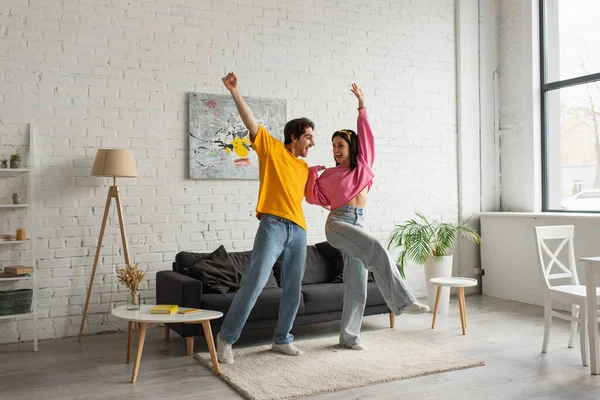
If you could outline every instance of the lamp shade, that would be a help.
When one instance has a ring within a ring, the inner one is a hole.
[[[92,176],[121,177],[137,177],[136,165],[132,154],[130,150],[122,149],[99,149],[97,152],[91,173]]]

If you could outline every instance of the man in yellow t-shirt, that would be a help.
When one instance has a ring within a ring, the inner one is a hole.
[[[217,352],[219,362],[230,364],[234,362],[232,346],[238,339],[245,323],[259,295],[268,281],[273,266],[277,260],[281,259],[281,285],[283,292],[280,302],[278,321],[274,333],[273,351],[295,356],[303,354],[293,343],[293,337],[290,333],[301,299],[301,282],[304,274],[306,258],[306,224],[302,206],[302,202],[308,175],[308,165],[297,157],[307,157],[309,147],[313,147],[314,123],[307,118],[299,118],[287,122],[284,129],[285,144],[273,138],[263,125],[259,124],[238,90],[238,79],[234,73],[229,73],[222,81],[233,97],[240,116],[248,131],[259,160],[259,175],[260,183],[256,215],[260,222],[253,246],[250,264],[242,278],[239,290],[236,294],[217,336]]]

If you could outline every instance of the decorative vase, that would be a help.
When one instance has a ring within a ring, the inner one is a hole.
[[[12,197],[13,204],[20,204],[21,202],[21,197],[19,193],[14,193],[13,192]]]
[[[8,167],[8,164],[2,163],[1,165],[0,163],[0,168],[5,169],[9,168]]]
[[[139,292],[132,292],[130,291],[127,298],[127,309],[130,310],[139,310],[140,308],[140,296]]]
[[[22,241],[27,239],[26,234],[26,232],[24,228],[20,229],[19,228],[16,232],[16,240]]]
[[[13,169],[17,169],[21,168],[22,164],[22,161],[20,160],[11,160],[10,163],[10,168]]]
[[[425,265],[425,277],[427,289],[427,298],[429,307],[433,312],[437,291],[437,287],[429,283],[430,279],[441,277],[452,277],[452,268],[453,258],[452,254],[447,256],[443,256],[440,262],[435,261],[432,257]],[[449,307],[450,287],[442,287],[438,307],[438,314],[443,314],[447,315],[449,311]]]

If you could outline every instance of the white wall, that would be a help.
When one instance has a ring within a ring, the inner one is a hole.
[[[109,181],[88,176],[98,147],[131,147],[137,160],[139,178],[119,180],[132,261],[151,268],[142,296],[153,302],[156,271],[168,269],[178,250],[211,250],[221,243],[229,250],[250,250],[257,224],[253,216],[258,183],[254,181],[196,181],[187,179],[187,92],[225,93],[219,80],[227,71],[236,70],[243,94],[288,99],[288,118],[306,116],[316,121],[317,144],[307,161],[331,165],[329,135],[337,128],[355,125],[356,105],[348,86],[355,81],[363,86],[377,142],[376,181],[369,202],[369,230],[378,238],[385,241],[395,223],[406,220],[416,209],[445,220],[457,220],[457,177],[455,7],[453,0],[328,2],[322,1],[208,1],[178,0],[128,1],[8,0],[0,8],[2,36],[0,43],[0,142],[15,126],[32,121],[39,131],[37,169],[39,174],[38,247],[40,286],[40,339],[77,334]],[[117,227],[108,230],[92,298],[86,333],[115,329],[107,314],[112,303],[125,300],[113,274],[113,234],[116,266],[122,264]],[[0,323],[0,343],[32,339],[30,321]],[[324,211],[306,205],[310,243],[323,240]],[[408,271],[408,284],[419,297],[425,295],[421,269],[413,266]]]
[[[498,4],[498,27],[500,110],[501,182],[501,211],[512,211],[532,212],[541,210],[541,170],[540,105],[539,22],[539,0],[516,1],[512,0],[500,0]]]
[[[534,226],[557,225],[574,225],[575,229],[574,247],[576,260],[583,257],[594,257],[600,255],[598,246],[597,233],[600,228],[600,216],[593,216],[582,214],[544,213],[483,213],[480,218],[482,235],[481,260],[485,273],[482,279],[482,293],[485,295],[537,305],[543,305],[542,291],[543,283],[539,266],[534,230]],[[584,264],[577,261],[577,266],[580,283],[585,283]],[[550,247],[553,251],[557,249]]]

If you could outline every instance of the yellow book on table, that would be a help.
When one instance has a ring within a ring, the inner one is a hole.
[[[179,308],[177,312],[180,314],[184,314],[185,315],[190,314],[199,313],[203,310],[202,309],[192,308],[185,308],[181,307],[183,308]]]
[[[162,304],[154,307],[150,310],[151,315],[152,314],[172,314],[178,310],[178,305],[174,305]]]

